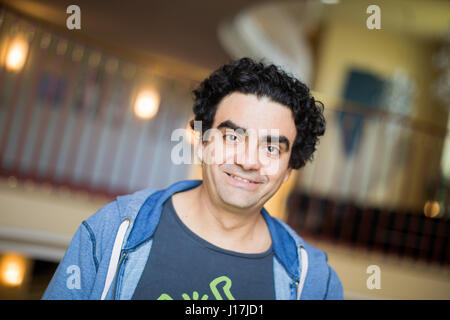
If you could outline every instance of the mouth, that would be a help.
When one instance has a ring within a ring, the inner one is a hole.
[[[229,178],[229,181],[234,185],[244,187],[248,189],[253,189],[259,187],[257,186],[261,184],[261,182],[256,181],[245,178],[235,175],[225,172]]]

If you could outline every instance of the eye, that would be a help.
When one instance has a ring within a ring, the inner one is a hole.
[[[274,146],[267,146],[267,149],[271,155],[279,155],[280,153],[280,149]]]
[[[238,137],[236,135],[232,134],[225,134],[224,136],[226,141],[232,142],[236,142],[238,141]]]

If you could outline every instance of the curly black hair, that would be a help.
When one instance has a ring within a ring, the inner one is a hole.
[[[301,169],[308,161],[312,161],[314,153],[319,136],[324,135],[326,123],[323,113],[324,106],[322,102],[315,100],[307,86],[293,76],[288,74],[273,64],[266,65],[262,62],[256,62],[249,58],[245,57],[222,66],[214,72],[207,78],[192,92],[194,96],[194,119],[190,121],[191,128],[195,130],[193,121],[201,121],[203,132],[211,128],[213,123],[218,104],[226,96],[234,92],[239,92],[245,94],[255,94],[258,98],[267,97],[273,101],[289,107],[292,111],[297,133],[292,148],[291,156],[289,162],[289,167],[293,169]]]

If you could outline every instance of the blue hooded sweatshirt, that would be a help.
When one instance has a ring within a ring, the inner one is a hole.
[[[76,232],[67,250],[42,298],[47,299],[131,299],[148,259],[152,245],[153,237],[161,215],[163,203],[175,193],[192,189],[201,184],[203,180],[183,180],[173,184],[166,189],[157,190],[148,188],[129,195],[119,196],[83,222]],[[300,237],[283,221],[273,217],[263,208],[261,212],[270,231],[274,253],[273,264],[275,294],[276,300],[315,299],[343,299],[343,288],[335,271],[328,265],[326,253],[311,246]]]

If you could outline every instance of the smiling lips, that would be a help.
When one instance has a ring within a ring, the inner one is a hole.
[[[248,189],[255,189],[261,182],[245,178],[229,173],[225,172],[229,178],[229,181],[233,184],[237,186],[242,186]]]

